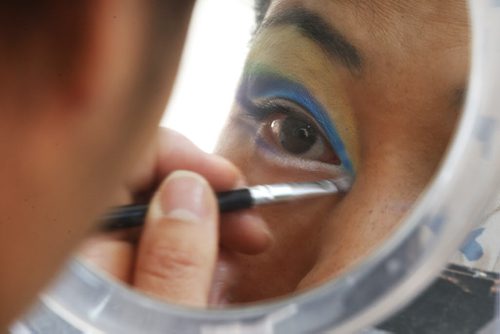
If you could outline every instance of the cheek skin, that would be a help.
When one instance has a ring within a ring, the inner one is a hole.
[[[301,280],[311,269],[318,255],[318,240],[324,223],[317,213],[323,213],[328,210],[331,204],[321,200],[320,202],[309,204],[303,203],[299,205],[286,204],[278,206],[259,209],[259,211],[265,219],[273,234],[275,241],[272,247],[265,252],[256,256],[251,256],[240,254],[233,254],[229,256],[229,262],[236,271],[238,284],[232,287],[229,298],[232,303],[239,303],[252,302],[279,297],[293,293]],[[300,214],[290,215],[291,210]]]
[[[400,220],[421,192],[429,177],[415,178],[411,173],[412,168],[401,168],[402,162],[397,159],[381,159],[379,155],[374,159],[369,159],[361,165],[353,188],[342,201],[322,198],[306,202],[267,207],[259,209],[269,225],[275,240],[273,247],[259,256],[245,256],[234,254],[229,257],[231,263],[242,278],[232,290],[232,302],[248,302],[280,296],[307,289],[334,277],[351,268],[394,232]],[[242,169],[250,184],[296,180],[302,178],[306,180],[311,179],[311,174],[277,167],[272,168],[263,162],[247,134],[230,125],[225,130],[225,142],[220,145],[218,152],[231,160]]]
[[[320,240],[321,250],[311,272],[300,282],[299,289],[306,289],[322,283],[347,271],[357,264],[372,252],[394,232],[401,220],[420,194],[426,183],[419,183],[408,187],[408,175],[399,172],[380,162],[371,166],[369,172],[361,171],[355,185],[345,199],[330,216]]]

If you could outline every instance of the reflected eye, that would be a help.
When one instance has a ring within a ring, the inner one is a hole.
[[[279,100],[258,105],[258,112],[261,125],[259,133],[267,143],[273,147],[290,155],[306,160],[313,160],[336,165],[340,165],[340,160],[337,155],[331,147],[328,141],[319,129],[312,118],[308,116],[306,112],[291,102]]]
[[[316,143],[320,143],[316,130],[313,126],[302,120],[292,117],[286,116],[283,118],[274,120],[271,124],[271,129],[274,136],[279,142],[284,149],[293,154],[303,154],[312,150]]]

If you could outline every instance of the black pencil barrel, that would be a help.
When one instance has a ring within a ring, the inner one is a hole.
[[[106,231],[142,226],[144,223],[148,208],[147,204],[139,205],[133,205],[117,207],[112,210],[101,218],[102,223],[101,230]],[[217,196],[219,206],[219,210],[221,213],[234,211],[249,208],[253,205],[253,201],[249,189],[240,189],[238,190],[230,191],[218,193]]]
[[[241,189],[237,190],[217,193],[217,196],[219,207],[221,213],[234,211],[249,208],[253,206],[253,200],[250,191],[247,189]]]

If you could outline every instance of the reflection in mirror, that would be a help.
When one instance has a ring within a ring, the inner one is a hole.
[[[353,181],[350,191],[344,194],[258,208],[254,209],[267,224],[271,241],[255,247],[241,245],[256,243],[250,222],[235,225],[234,220],[261,219],[249,211],[222,215],[218,257],[210,287],[210,306],[218,307],[266,300],[303,291],[340,275],[345,274],[391,235],[435,173],[446,149],[462,107],[469,70],[469,28],[466,2],[453,0],[397,1],[318,0],[312,1],[288,0],[274,1],[256,0],[257,24],[231,112],[215,151],[235,164],[250,185],[350,177]],[[124,262],[133,259],[140,236],[138,230],[131,236],[128,231],[104,236],[115,241],[107,246],[122,249]],[[117,272],[105,260],[96,264],[134,286],[134,264],[118,264]],[[87,254],[103,254],[94,243],[85,248]],[[208,110],[195,110],[202,114]]]

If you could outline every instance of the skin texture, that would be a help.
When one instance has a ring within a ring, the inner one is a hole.
[[[110,0],[67,4],[38,2],[33,10],[27,10],[23,4],[1,4],[0,73],[0,150],[3,156],[0,166],[0,211],[0,266],[2,270],[0,281],[0,332],[33,301],[37,292],[47,284],[82,239],[93,230],[97,216],[114,203],[139,155],[156,139],[157,126],[172,86],[192,7],[194,1],[116,1]]]
[[[469,58],[469,31],[467,9],[462,1],[329,1],[315,0],[307,1],[284,0],[272,1],[261,28],[256,33],[247,62],[244,77],[256,77],[263,72],[277,75],[304,86],[326,111],[341,138],[354,167],[355,180],[350,192],[346,195],[258,209],[270,227],[275,243],[259,255],[225,254],[225,260],[233,275],[233,280],[225,282],[226,299],[232,303],[243,303],[278,297],[313,287],[322,282],[343,273],[368,255],[395,230],[400,220],[412,205],[436,171],[454,128],[461,106],[461,94],[467,82]],[[341,176],[347,173],[343,165],[333,168],[320,168],[318,164],[288,153],[262,129],[269,128],[273,115],[262,121],[249,120],[248,109],[239,98],[236,102],[217,151],[240,168],[250,184],[321,179]],[[350,68],[337,58],[329,55],[295,26],[266,24],[292,8],[300,8],[313,12],[338,31],[358,49],[362,62],[361,68]]]

